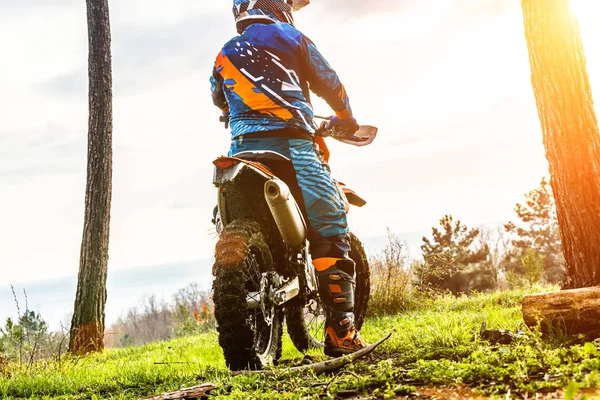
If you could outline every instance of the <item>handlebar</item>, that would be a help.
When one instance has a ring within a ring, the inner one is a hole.
[[[339,132],[334,126],[327,128],[328,123],[333,117],[329,117],[315,116],[315,118],[323,120],[315,132],[315,136],[325,138],[330,137],[344,143],[356,146],[366,146],[373,142],[377,134],[378,129],[372,126],[361,126],[357,132],[347,133]],[[220,122],[224,123],[226,130],[229,126],[230,118],[228,114],[223,114],[219,119]]]
[[[223,123],[224,123],[225,130],[229,128],[229,123],[230,119],[229,115],[222,115],[219,117],[219,121]]]

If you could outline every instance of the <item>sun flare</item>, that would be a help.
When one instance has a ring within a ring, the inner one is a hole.
[[[578,19],[587,62],[587,69],[591,80],[592,88],[597,88],[599,83],[600,75],[600,49],[597,44],[600,37],[600,25],[598,22],[598,15],[600,15],[600,0],[571,0],[571,10]]]
[[[571,8],[574,13],[580,21],[581,29],[583,31],[593,31],[597,33],[600,31],[598,24],[598,15],[600,15],[600,0],[571,0]]]

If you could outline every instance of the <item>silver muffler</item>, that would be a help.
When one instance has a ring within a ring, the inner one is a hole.
[[[307,227],[301,212],[297,203],[291,194],[288,186],[282,181],[278,179],[274,179],[266,182],[264,188],[265,194],[265,198],[284,241],[288,246],[297,247],[303,245],[307,237]]]

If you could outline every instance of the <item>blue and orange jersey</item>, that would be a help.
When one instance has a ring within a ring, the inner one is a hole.
[[[292,128],[314,133],[313,110],[310,99],[310,91],[324,99],[340,118],[349,118],[352,114],[348,95],[337,74],[311,41],[289,23],[253,23],[244,32],[227,43],[217,57],[211,79],[213,103],[225,112],[229,112],[232,138],[251,133]]]

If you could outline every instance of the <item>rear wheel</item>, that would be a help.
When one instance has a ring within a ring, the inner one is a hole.
[[[270,301],[268,293],[273,287],[271,279],[274,275],[274,267],[271,254],[259,224],[249,220],[237,220],[225,227],[216,246],[213,270],[214,280],[213,285],[215,309],[215,315],[218,325],[219,343],[223,349],[227,365],[231,370],[260,369],[271,363],[275,363],[281,356],[281,344],[283,312]],[[254,305],[250,305],[249,294],[255,294]]]
[[[287,328],[293,343],[298,350],[302,352],[312,348],[319,348],[323,347],[323,340],[325,329],[325,314],[319,297],[310,300],[303,306],[287,306],[285,312]],[[363,324],[367,310],[370,291],[370,273],[368,261],[363,245],[357,237],[352,233],[350,233],[351,247],[350,258],[356,263],[355,276],[356,281],[355,292],[355,327],[360,330]]]

